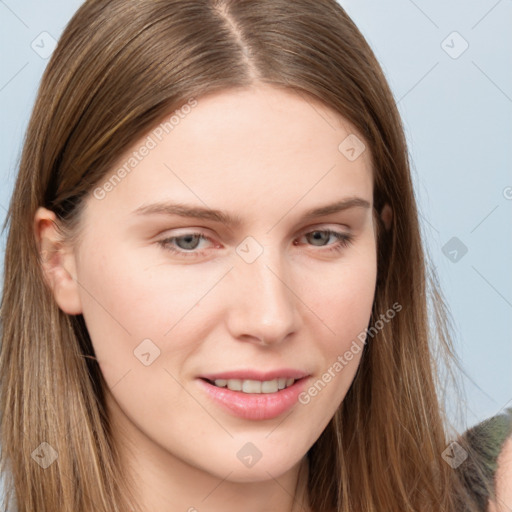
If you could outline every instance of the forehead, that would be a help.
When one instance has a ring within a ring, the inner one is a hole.
[[[318,158],[314,151],[320,145],[324,151],[330,144],[332,149],[337,149],[337,140],[341,134],[351,134],[355,130],[346,119],[309,94],[279,87],[261,85],[211,93],[197,100],[197,105],[185,115],[180,116],[179,125],[172,128],[173,137],[170,133],[161,134],[163,138],[168,140],[170,144],[200,144],[200,148],[207,148],[219,158],[223,153],[226,157],[243,152],[250,156],[250,151],[258,148],[267,150],[266,154],[256,155],[262,158],[267,154],[272,158],[276,158],[280,152],[308,153]],[[152,132],[165,129],[168,116]],[[229,151],[221,153],[223,148]]]
[[[255,205],[255,213],[272,210],[276,214],[300,200],[305,208],[317,205],[326,194],[331,195],[325,200],[338,200],[343,196],[365,196],[371,202],[372,180],[370,156],[361,137],[343,117],[308,95],[266,85],[254,87],[212,93],[196,99],[192,107],[178,109],[165,116],[122,155],[99,186],[107,185],[108,191],[99,205],[92,201],[91,207],[107,206],[125,214],[151,201],[173,200],[216,207],[229,205],[238,213]]]

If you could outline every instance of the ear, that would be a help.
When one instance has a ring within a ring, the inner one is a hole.
[[[393,212],[391,206],[387,203],[385,203],[381,211],[380,216],[383,223],[387,232],[391,228],[391,224],[393,216]]]
[[[57,229],[57,219],[55,213],[41,206],[36,212],[34,219],[34,233],[40,256],[43,275],[45,280],[51,289],[57,303],[61,310],[70,315],[76,315],[82,313],[82,306],[79,294],[79,287],[76,277],[76,259],[73,249],[65,244]]]

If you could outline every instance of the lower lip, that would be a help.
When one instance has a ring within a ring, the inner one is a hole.
[[[251,420],[266,420],[276,418],[291,409],[298,400],[299,395],[305,386],[306,378],[295,381],[294,385],[274,393],[258,394],[251,394],[218,387],[200,378],[199,383],[208,395],[217,403],[235,415],[241,418]]]

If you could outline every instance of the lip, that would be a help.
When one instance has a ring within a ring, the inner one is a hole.
[[[273,393],[261,394],[251,394],[238,391],[233,391],[227,388],[218,388],[207,380],[216,380],[205,377],[197,379],[199,386],[213,402],[230,413],[240,418],[253,421],[274,419],[289,411],[298,401],[298,396],[303,390],[308,379],[304,376],[297,378],[296,382],[291,386]],[[269,377],[276,372],[266,373],[263,379],[261,372],[228,372],[213,376],[220,379],[239,378],[243,375],[244,379],[265,380],[272,380],[279,377]],[[284,373],[280,373],[280,377],[285,377]]]
[[[245,370],[237,370],[213,374],[209,374],[201,375],[200,378],[212,381],[219,379],[223,379],[227,380],[231,379],[252,380],[267,381],[279,378],[291,378],[298,380],[308,376],[308,374],[299,370],[287,368],[283,368],[281,369],[271,370],[263,372],[249,369]]]

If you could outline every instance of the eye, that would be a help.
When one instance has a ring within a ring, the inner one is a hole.
[[[197,250],[199,244],[202,240],[212,242],[210,238],[199,232],[190,232],[182,235],[166,238],[156,242],[167,251],[185,258],[194,258],[204,256],[207,250]],[[327,229],[325,230],[315,230],[304,234],[300,238],[304,237],[309,242],[314,242],[309,244],[318,247],[330,247],[322,252],[340,251],[349,246],[353,241],[354,236],[328,229]],[[336,242],[330,244],[324,243],[328,241],[333,236]],[[293,245],[298,245],[295,240]]]
[[[201,240],[210,240],[210,239],[197,231],[178,236],[166,238],[157,242],[160,246],[172,253],[182,255],[185,257],[194,257],[201,256],[204,251],[192,252],[197,249],[198,245]]]
[[[353,236],[348,234],[335,231],[333,230],[327,229],[325,230],[317,230],[311,231],[303,235],[308,241],[313,241],[313,245],[318,247],[331,246],[326,252],[335,251],[340,251],[345,248],[349,246],[353,241]],[[328,241],[330,237],[335,237],[336,242],[332,244],[324,244],[323,241]]]

